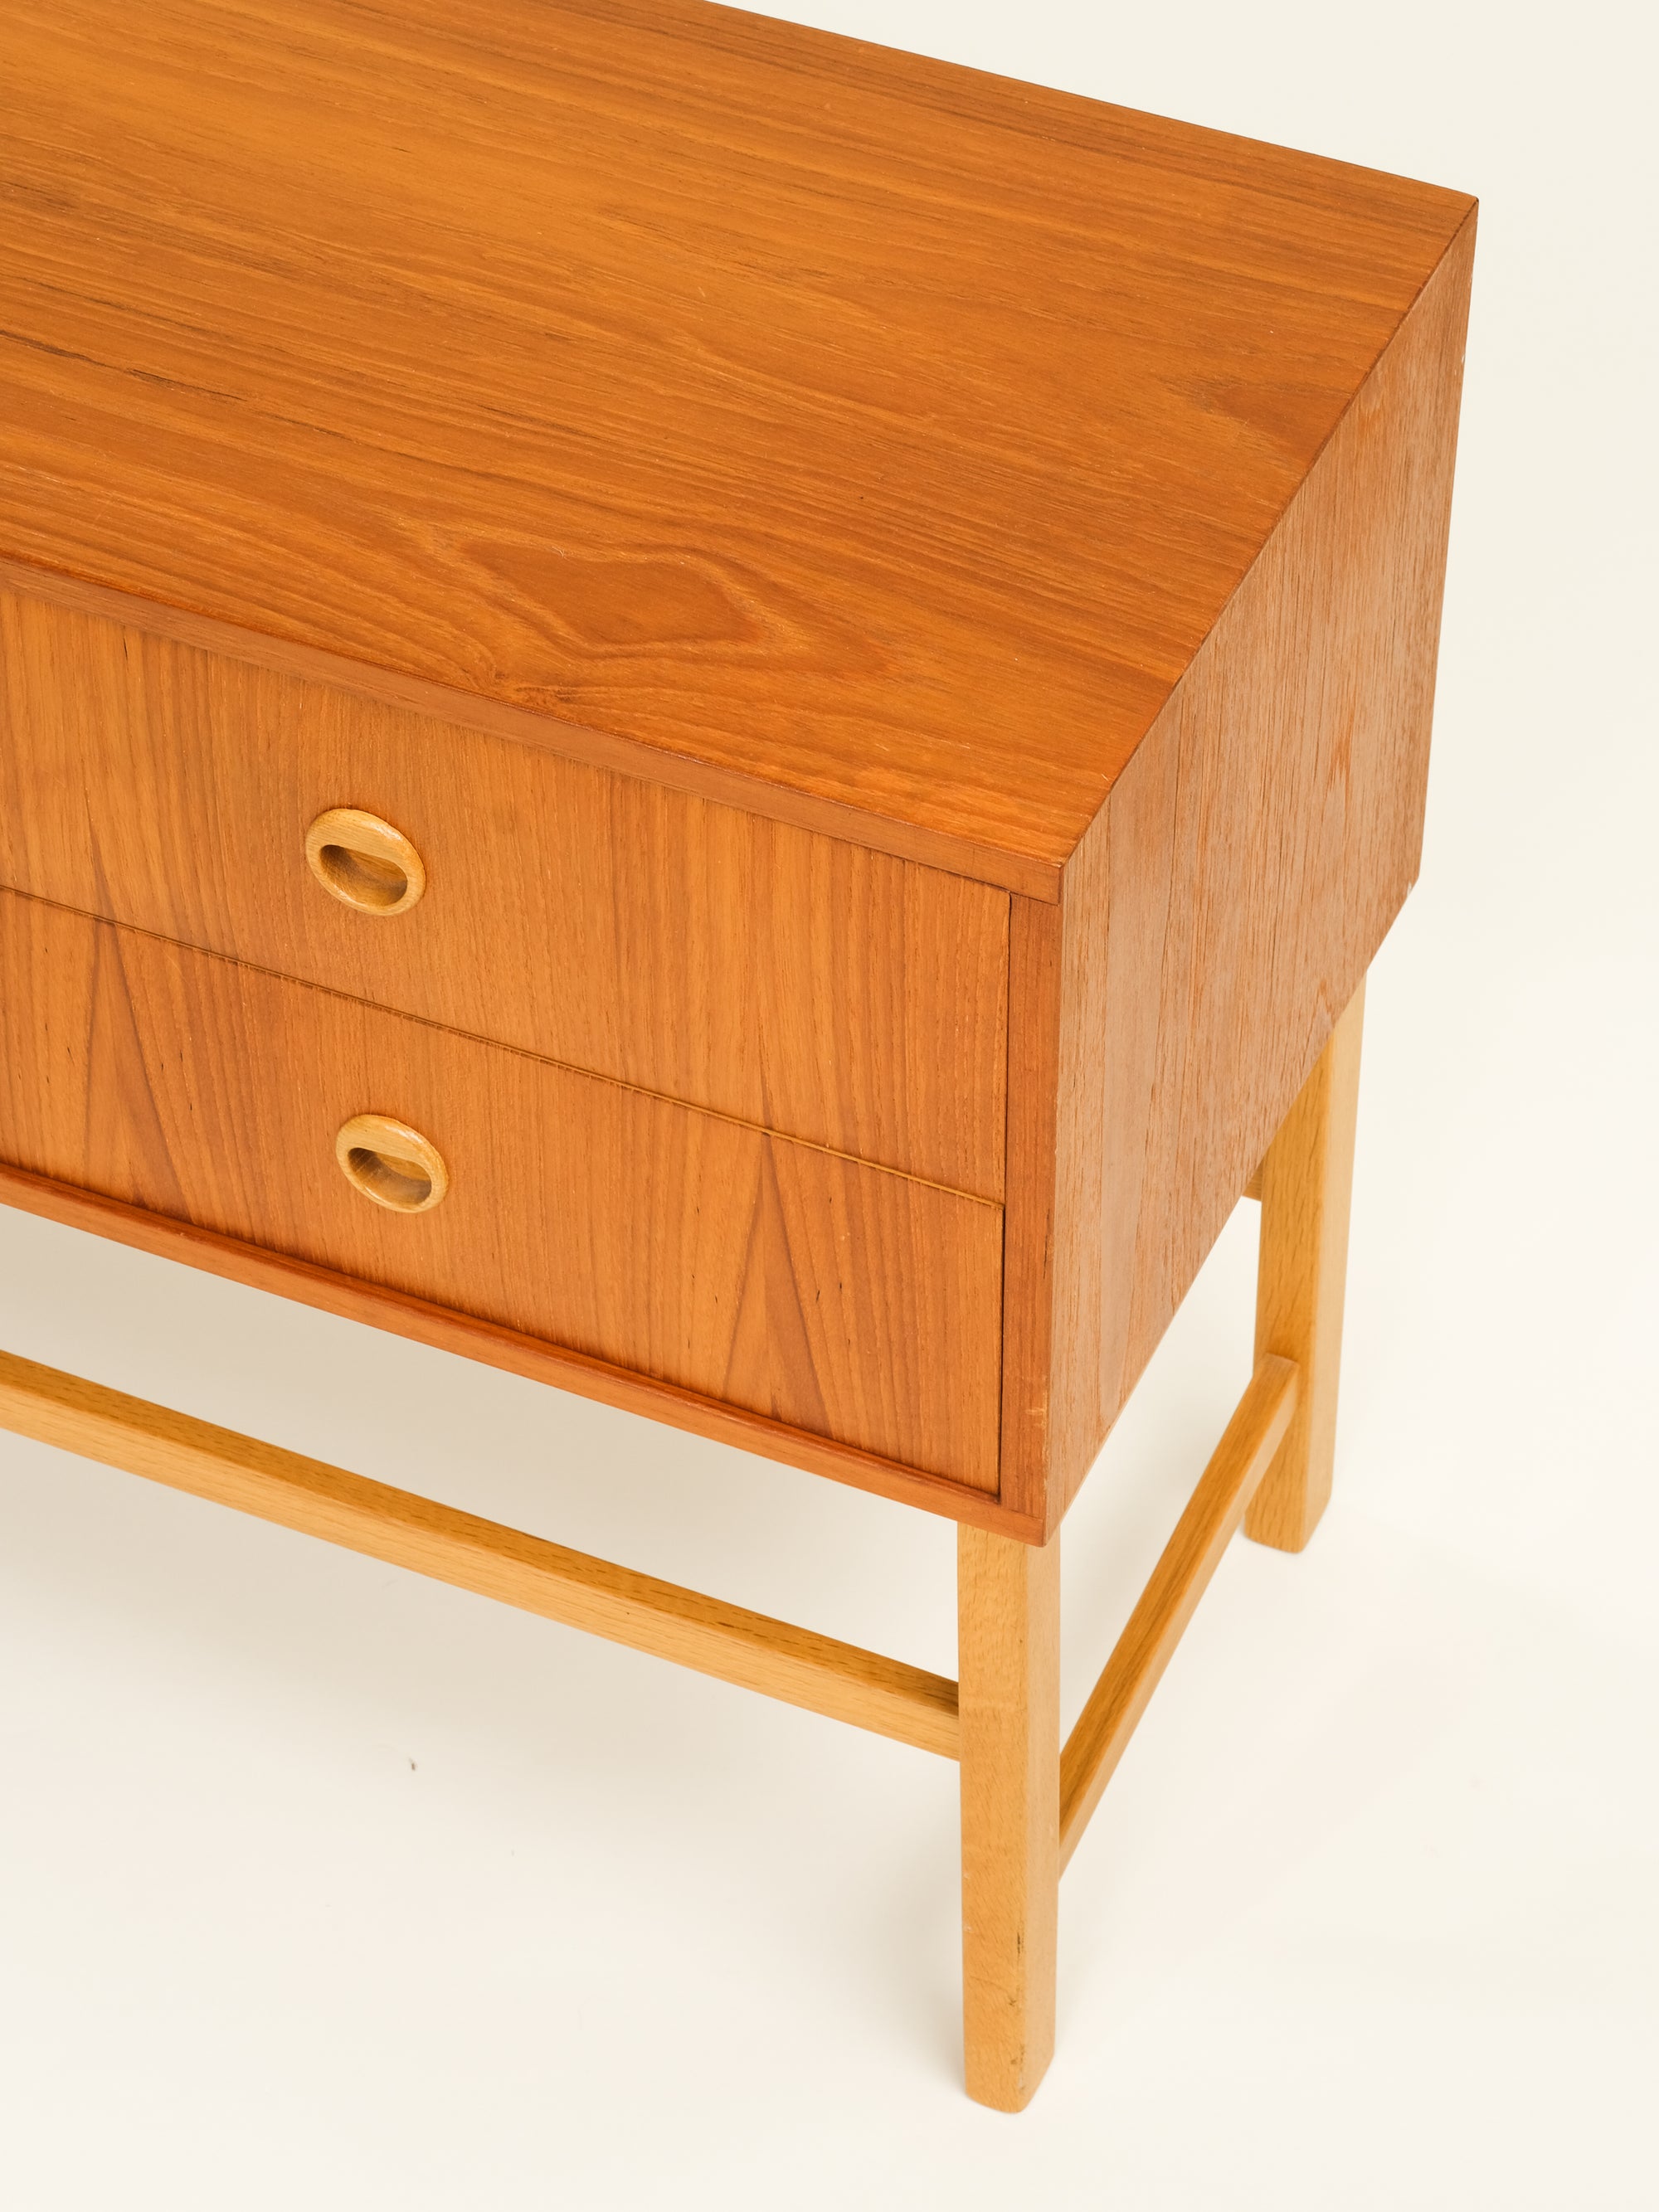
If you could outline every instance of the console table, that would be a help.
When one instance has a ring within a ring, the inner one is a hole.
[[[682,0],[11,0],[0,122],[0,1200],[951,1517],[959,1523],[959,1679],[938,1677],[3,1354],[0,1424],[959,1759],[967,2087],[981,2102],[1022,2107],[1050,2057],[1059,1877],[1231,1534],[1300,1548],[1330,1491],[1364,976],[1417,872],[1474,219],[1466,196]],[[1248,1188],[1262,1206],[1255,1372],[1105,1673],[1062,1745],[1057,1677],[1059,1532],[1066,1508],[1220,1229]]]

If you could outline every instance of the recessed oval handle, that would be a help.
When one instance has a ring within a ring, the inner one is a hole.
[[[450,1182],[444,1160],[431,1141],[405,1123],[382,1115],[367,1114],[352,1117],[339,1128],[335,1141],[336,1158],[343,1172],[355,1188],[378,1205],[404,1213],[422,1212],[437,1206],[447,1194]]]
[[[360,912],[386,917],[405,912],[421,898],[426,886],[425,871],[418,853],[407,837],[384,819],[357,808],[334,808],[323,812],[310,826],[305,840],[306,857],[315,878],[331,895]]]

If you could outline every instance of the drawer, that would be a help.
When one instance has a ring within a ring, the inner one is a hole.
[[[457,726],[15,593],[0,593],[0,884],[990,1199],[1002,1196],[1009,900],[992,887],[559,757],[534,745]],[[411,841],[427,872],[420,902],[392,915],[359,912],[321,888],[304,855],[308,825],[335,806],[379,815]]]
[[[997,1487],[1002,1214],[995,1205],[43,902],[0,891],[0,988],[9,1046],[0,1073],[0,1157],[15,1165],[489,1320],[811,1432],[987,1491]],[[429,1138],[448,1170],[449,1190],[430,1211],[395,1212],[354,1188],[335,1157],[341,1125],[366,1113],[394,1117]]]

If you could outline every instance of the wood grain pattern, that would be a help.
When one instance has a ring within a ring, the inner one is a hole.
[[[1462,350],[1474,240],[1472,222],[1447,255],[1067,866],[1059,925],[1058,1121],[1050,1191],[1007,1188],[1009,1234],[1047,1232],[1054,1249],[1046,1524],[1057,1521],[1304,1083],[1406,896],[1419,865]],[[1010,1056],[1010,1131],[1034,1111],[1025,1089],[1049,1081],[1040,1060]],[[1033,1328],[1012,1310],[1033,1270],[1009,1255],[1007,1341]]]
[[[0,894],[0,1000],[7,1007],[8,1052],[0,1071],[0,1156],[20,1166],[502,1325],[985,1491],[996,1488],[1001,1220],[997,1207],[866,1166],[12,894]],[[428,1135],[448,1164],[452,1185],[441,1206],[416,1217],[390,1213],[350,1189],[334,1163],[335,1132],[355,1112],[386,1113]]]
[[[423,1345],[708,1438],[760,1457],[821,1475],[911,1506],[1029,1542],[1041,1540],[1042,1523],[1032,1514],[1011,1511],[995,1496],[804,1431],[472,1316],[146,1210],[0,1161],[0,1204],[355,1322],[388,1329]]]
[[[950,1758],[957,1752],[957,1686],[945,1678],[550,1542],[76,1377],[0,1352],[0,1427],[174,1487]]]
[[[0,552],[267,635],[531,711],[580,752],[595,733],[750,780],[757,811],[801,795],[933,839],[1020,890],[1062,865],[1206,637],[1469,208],[1462,196],[681,0],[10,0],[0,127]]]
[[[965,2073],[969,2095],[999,2110],[1022,2111],[1041,2082],[1054,2050],[1059,1867],[1059,1703],[1060,1545],[1033,1546],[964,1526],[958,1534],[958,1627]]]
[[[1246,1532],[1255,1540],[1294,1552],[1304,1547],[1325,1509],[1332,1487],[1364,996],[1363,981],[1337,1024],[1263,1161],[1255,1343],[1258,1362],[1276,1355],[1295,1361],[1304,1381],[1294,1421],[1245,1519]]]
[[[0,588],[228,659],[327,686],[350,697],[452,726],[499,737],[538,753],[580,763],[836,839],[995,885],[1040,902],[1058,903],[1062,882],[1060,865],[942,834],[915,822],[873,813],[688,754],[667,751],[615,733],[562,720],[478,692],[352,659],[340,653],[269,635],[0,553]]]
[[[1270,1354],[1262,1358],[1064,1747],[1060,1766],[1060,1867],[1067,1864],[1226,1547],[1236,1532],[1297,1415],[1302,1376],[1295,1363]]]
[[[0,1197],[957,1516],[959,1686],[0,1355],[0,1422],[961,1759],[964,2039],[970,2094],[1019,2110],[1053,2052],[1058,1876],[1238,1517],[1272,1543],[1302,1542],[1328,1488],[1361,977],[1417,871],[1473,226],[1466,198],[678,0],[10,0],[0,109]],[[1059,1521],[1115,1416],[1264,1153],[1258,1370],[1068,1745],[1059,1751]],[[307,830],[329,808],[380,820],[356,877]],[[404,911],[352,912],[386,848]]]
[[[0,884],[412,1013],[987,1198],[1002,1194],[1008,898],[988,886],[238,661],[29,596],[0,590]],[[307,833],[324,810],[343,805],[383,817],[414,843],[428,878],[419,905],[386,919],[357,914],[320,889],[306,861]]]

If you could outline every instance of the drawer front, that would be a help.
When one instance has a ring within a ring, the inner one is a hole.
[[[1009,899],[993,888],[286,675],[283,676],[16,592],[0,594],[0,883],[990,1199],[1002,1194]],[[381,816],[413,842],[427,872],[425,894],[404,913],[367,915],[327,894],[307,865],[307,828],[335,806]]]
[[[988,1492],[996,1489],[1002,1218],[996,1206],[37,901],[0,891],[0,1156],[11,1164],[490,1320],[811,1432]],[[356,1189],[336,1159],[336,1133],[351,1117],[372,1113],[408,1123],[435,1145],[450,1177],[442,1202],[418,1214],[389,1211]]]

